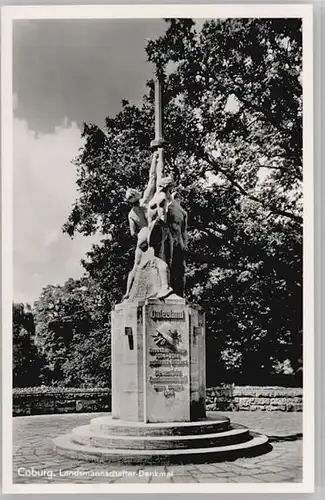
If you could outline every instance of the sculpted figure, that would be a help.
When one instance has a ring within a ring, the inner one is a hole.
[[[169,270],[172,262],[172,244],[171,235],[166,221],[167,219],[167,199],[165,193],[158,191],[150,201],[148,207],[148,245],[153,248],[155,257],[157,257],[160,274],[162,282],[161,289],[157,297],[162,298],[168,296],[173,291],[170,285],[170,274]]]
[[[137,241],[133,268],[129,274],[127,284],[127,290],[124,299],[128,299],[138,266],[141,261],[143,253],[148,249],[148,230],[147,211],[148,203],[155,193],[156,187],[157,165],[158,154],[156,151],[152,157],[151,167],[150,167],[148,184],[142,196],[138,190],[131,188],[127,189],[125,199],[130,203],[132,207],[128,215],[129,227],[131,235],[137,238]]]
[[[162,249],[165,232],[161,230],[161,224],[165,224],[167,232],[168,229],[164,221],[166,218],[166,203],[160,200],[155,201],[155,195],[157,184],[157,163],[159,160],[160,151],[156,151],[153,155],[149,175],[149,179],[148,184],[142,198],[140,194],[136,189],[129,188],[126,193],[126,200],[130,202],[132,206],[128,216],[130,232],[132,236],[137,237],[137,243],[133,268],[129,274],[127,284],[127,288],[124,300],[128,300],[137,271],[142,259],[143,253],[147,250],[149,246],[153,247],[155,257],[159,258],[156,263],[158,267],[161,283],[161,289],[158,295],[161,298],[169,295],[172,291],[169,285],[169,269],[170,259],[166,262]],[[155,230],[153,231],[153,225],[155,225]]]
[[[172,193],[173,184],[173,180],[170,176],[163,177],[159,169],[159,161],[158,159],[157,170],[157,192],[155,196],[158,196],[159,193],[164,195],[167,205],[165,221],[168,228],[170,242],[168,247],[169,257],[168,265],[170,270],[170,286],[177,295],[183,297],[185,285],[185,253],[187,249],[187,214],[180,202],[180,195],[176,192]]]
[[[175,293],[180,296],[184,296],[185,280],[185,255],[187,250],[188,242],[187,225],[188,227],[188,218],[187,213],[181,205],[181,199],[178,192],[174,192],[171,196],[172,200],[168,206],[167,217],[167,223],[170,229],[173,243],[173,251],[171,267],[171,285]]]
[[[131,235],[137,237],[137,243],[133,268],[128,277],[127,288],[124,300],[128,299],[138,269],[144,252],[151,247],[156,258],[156,264],[158,268],[161,284],[160,290],[157,297],[164,298],[174,291],[178,296],[183,296],[185,283],[185,254],[187,247],[187,213],[181,205],[178,192],[171,193],[174,183],[171,176],[163,176],[163,151],[161,147],[153,155],[149,176],[149,181],[142,198],[136,189],[127,189],[126,198],[132,206],[128,216]]]

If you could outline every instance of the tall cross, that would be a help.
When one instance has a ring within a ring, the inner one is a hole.
[[[161,154],[160,156],[162,164],[159,166],[160,176],[163,176],[164,167],[163,154],[163,148],[166,143],[166,141],[163,136],[163,84],[164,76],[163,71],[159,71],[157,68],[155,75],[155,137],[153,141],[151,141],[151,148],[161,150]]]

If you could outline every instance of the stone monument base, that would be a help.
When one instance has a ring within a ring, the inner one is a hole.
[[[116,305],[112,315],[112,416],[117,419],[145,423],[182,422],[205,418],[205,318],[200,309],[187,304],[185,299],[173,294],[163,300],[156,298],[124,302]]]
[[[151,275],[157,271],[156,260],[149,260],[140,270],[141,279],[136,284],[137,296],[131,295],[128,300],[116,305],[112,313],[112,414],[92,419],[89,425],[77,427],[69,434],[56,438],[53,443],[57,453],[73,458],[102,462],[142,463],[217,461],[266,452],[268,440],[266,436],[250,432],[246,427],[230,423],[230,419],[213,412],[206,413],[205,398],[206,385],[205,376],[205,317],[201,309],[187,303],[184,298],[171,294],[163,299],[157,296],[145,297],[149,293],[147,287],[141,289],[140,284],[147,283],[151,285],[157,282]],[[147,280],[143,273],[148,273]]]
[[[115,419],[111,415],[93,418],[89,425],[77,427],[69,434],[57,437],[54,441],[54,448],[57,453],[71,458],[97,462],[107,462],[140,463],[146,462],[155,463],[200,462],[228,460],[246,456],[255,456],[268,451],[268,440],[266,436],[250,432],[246,427],[231,423],[229,418],[218,415],[214,412],[208,412],[206,418],[201,421],[155,423],[133,422]]]

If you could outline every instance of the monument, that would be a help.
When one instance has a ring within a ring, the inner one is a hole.
[[[174,186],[172,176],[165,176],[164,167],[163,149],[166,142],[163,136],[163,124],[161,80],[156,76],[156,98],[155,137],[151,144],[154,149],[147,186],[142,196],[128,189],[125,198],[133,203],[129,215],[130,233],[137,238],[134,266],[129,276],[124,301],[116,306],[112,314],[112,418],[149,423],[158,422],[186,422],[205,417],[205,335],[204,315],[199,309],[189,306],[183,297],[185,268],[184,255],[187,243],[187,215],[180,203],[176,192],[172,192]]]
[[[134,264],[128,278],[125,295],[122,302],[116,305],[111,314],[112,356],[112,413],[106,416],[94,418],[89,425],[75,428],[70,434],[58,437],[54,441],[55,450],[61,454],[93,461],[131,460],[137,462],[144,459],[149,461],[167,459],[206,460],[261,452],[268,439],[264,436],[252,433],[245,427],[233,424],[227,418],[205,410],[205,315],[199,307],[188,304],[184,296],[185,272],[185,254],[187,246],[187,214],[173,183],[172,177],[165,175],[163,150],[166,143],[163,136],[162,75],[157,73],[155,85],[155,138],[152,142],[153,151],[147,186],[143,194],[133,189],[126,189],[126,200],[130,203],[129,224],[131,234],[136,240]]]

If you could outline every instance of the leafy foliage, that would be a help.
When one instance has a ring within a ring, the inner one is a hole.
[[[43,361],[34,342],[35,330],[34,318],[30,306],[22,303],[13,303],[12,309],[13,329],[13,387],[25,387],[31,385],[38,385],[40,384]]]
[[[221,21],[207,21],[200,32],[195,31],[195,24],[189,19],[169,19],[165,35],[147,45],[148,58],[157,65],[161,73],[169,62],[165,86],[165,125],[167,173],[171,172],[176,179],[188,213],[190,225],[187,278],[187,300],[201,304],[207,312],[208,340],[208,384],[220,382],[261,383],[281,374],[281,366],[289,366],[301,383],[302,312],[302,119],[301,78],[302,33],[300,19],[228,19]],[[134,246],[127,229],[127,206],[123,198],[127,187],[145,188],[150,160],[149,148],[153,133],[153,82],[149,80],[147,93],[139,107],[123,100],[121,111],[113,118],[107,118],[105,132],[92,123],[84,126],[85,147],[75,161],[78,174],[78,198],[63,229],[72,236],[77,232],[87,235],[99,232],[104,236],[102,243],[93,247],[82,264],[90,277],[103,292],[109,310],[121,298],[132,262]],[[61,344],[62,358],[58,370],[62,372],[70,330],[65,325]]]
[[[109,314],[99,287],[90,279],[83,278],[79,280],[70,279],[62,286],[49,286],[43,289],[41,296],[34,306],[34,313],[36,321],[36,331],[37,345],[46,358],[46,364],[48,372],[48,383],[61,386],[83,387],[96,386],[100,387],[110,385],[110,349]]]

